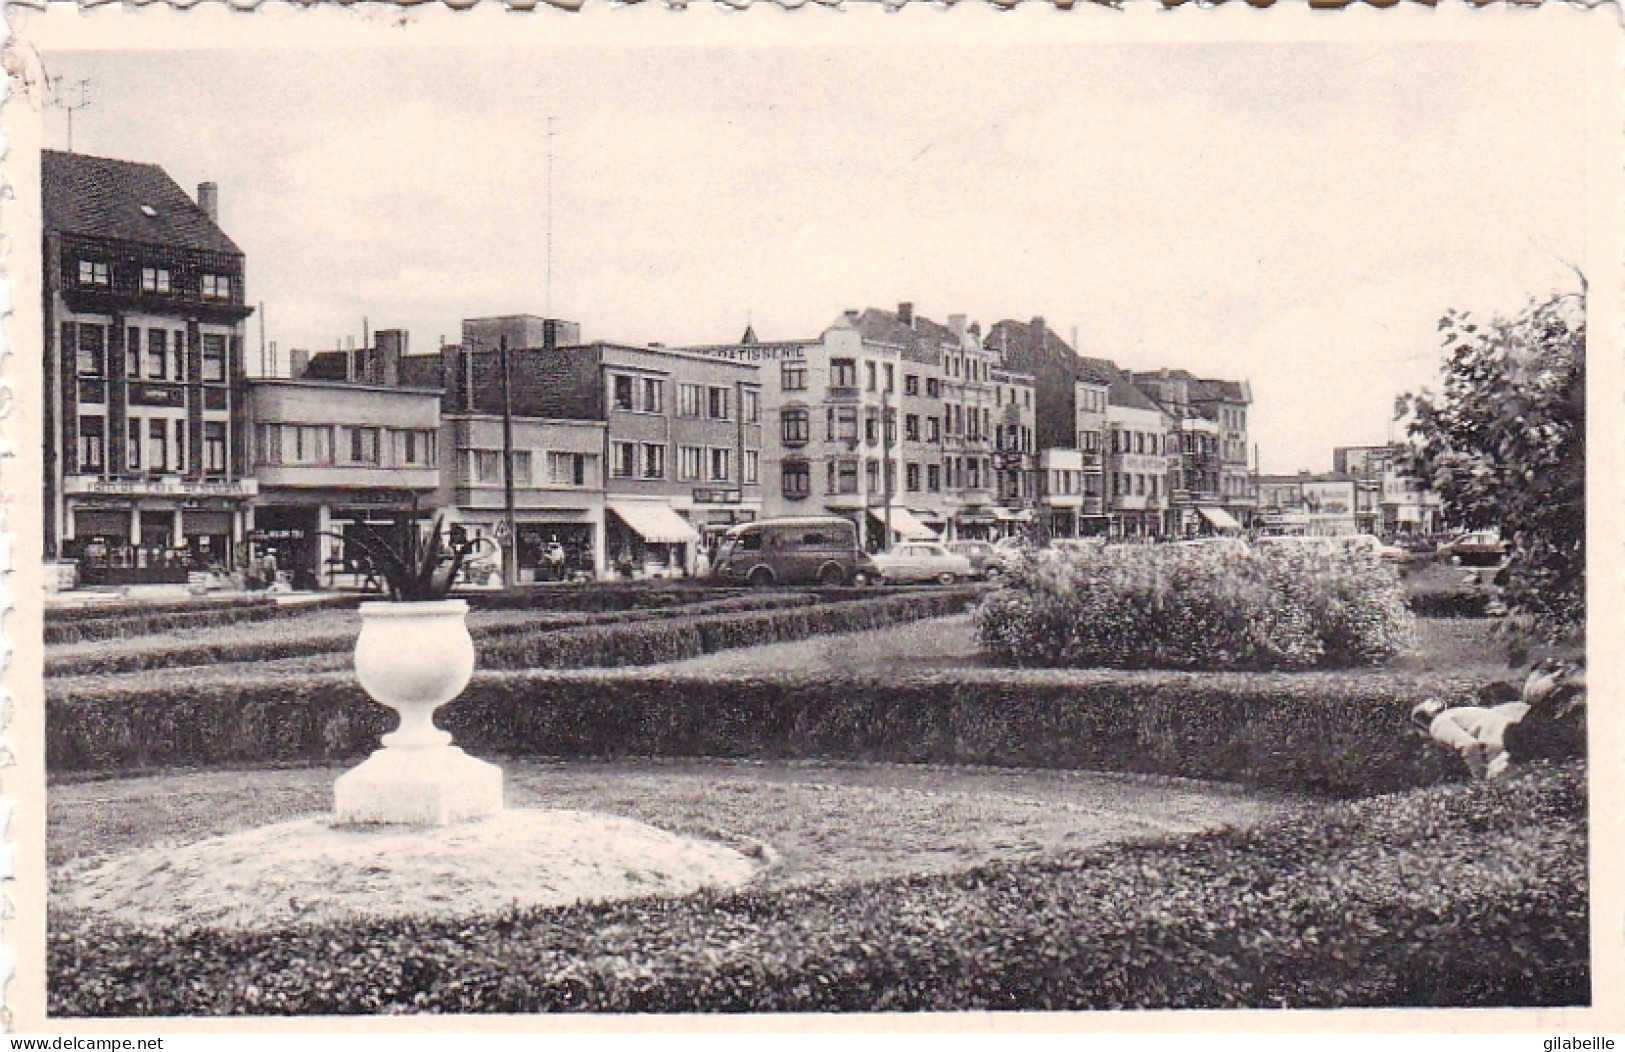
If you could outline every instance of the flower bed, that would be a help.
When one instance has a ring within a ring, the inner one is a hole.
[[[1066,667],[1229,669],[1344,667],[1381,662],[1407,650],[1413,643],[1414,624],[1398,577],[1374,555],[1359,551],[1103,545],[1076,553],[1048,553],[1024,560],[978,611],[978,634],[983,649],[994,658],[1013,665]]]
[[[82,915],[53,915],[48,950],[50,1013],[55,1016],[485,1012],[815,1012],[1239,1008],[1566,1006],[1590,1004],[1585,767],[1576,765],[1527,771],[1503,782],[1441,787],[1329,807],[1251,829],[1124,845],[1058,860],[979,868],[960,874],[505,914],[475,922],[400,921],[250,935],[141,933]]]
[[[1465,696],[1478,682],[1439,674],[1397,672],[1224,674],[1031,670],[958,670],[899,676],[885,672],[811,675],[708,676],[610,670],[479,672],[463,696],[440,712],[439,720],[470,752],[533,756],[803,757],[1131,771],[1233,781],[1340,798],[1432,784],[1465,775],[1457,758],[1410,728],[1409,708],[1427,696]],[[47,684],[47,764],[53,774],[247,763],[346,762],[371,750],[392,719],[342,671],[295,676],[211,675],[202,670],[188,677]]]

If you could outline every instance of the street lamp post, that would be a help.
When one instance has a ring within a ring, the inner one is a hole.
[[[890,387],[883,387],[881,397],[881,431],[883,458],[882,479],[884,499],[884,523],[885,531],[883,548],[888,551],[892,545],[893,470],[891,457],[892,435],[889,402]]]

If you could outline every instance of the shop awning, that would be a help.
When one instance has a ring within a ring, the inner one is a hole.
[[[1199,513],[1214,527],[1221,530],[1241,530],[1241,524],[1225,510],[1215,507],[1203,506],[1198,508]]]
[[[605,506],[648,542],[682,544],[699,542],[700,537],[693,527],[668,506],[662,504],[608,501]]]
[[[909,540],[931,540],[937,537],[937,532],[916,518],[907,508],[893,507],[891,511],[890,525],[892,530]],[[876,521],[884,525],[886,521],[885,513],[871,509],[870,514]]]
[[[1421,509],[1413,505],[1400,505],[1397,509],[1397,521],[1407,523],[1419,523],[1422,521],[1421,516]]]
[[[1000,521],[1026,522],[1031,520],[1032,514],[1030,509],[1021,509],[1013,510],[1000,507],[994,509],[994,516]]]

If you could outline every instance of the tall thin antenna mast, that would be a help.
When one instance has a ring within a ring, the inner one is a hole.
[[[69,91],[65,91],[60,76],[52,85],[52,103],[67,112],[67,152],[73,153],[73,115],[75,110],[89,107],[92,101],[90,88],[91,84],[88,78],[82,78],[69,84]]]
[[[546,253],[546,317],[553,318],[551,294],[552,286],[552,256],[553,210],[552,203],[554,118],[549,115],[547,137],[547,171],[546,188],[547,210]]]

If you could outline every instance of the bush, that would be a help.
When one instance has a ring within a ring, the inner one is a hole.
[[[1395,573],[1370,553],[1275,550],[1258,552],[1228,548],[1106,545],[1075,553],[1047,553],[1025,559],[983,603],[977,615],[978,638],[983,649],[996,660],[1015,665],[1124,668],[1235,669],[1346,667],[1383,661],[1414,645],[1414,623]]]
[[[251,934],[137,932],[84,914],[53,916],[48,951],[50,1014],[68,1016],[447,1012],[821,1012],[1238,1008],[1578,1006],[1591,1004],[1585,767],[1534,769],[1501,782],[1446,787],[1330,807],[1257,828],[1119,845],[1080,855],[927,877],[517,912],[473,920],[402,920]]]
[[[1223,780],[1331,797],[1349,797],[1422,786],[1466,776],[1459,757],[1411,729],[1409,709],[1430,695],[1467,696],[1476,684],[1425,675],[1123,673],[983,670],[908,675],[652,675],[646,671],[484,672],[437,719],[464,747],[475,753],[575,757],[654,756],[777,759],[801,758],[1109,770]],[[291,677],[194,676],[146,683],[83,680],[67,689],[47,684],[46,755],[51,774],[233,764],[347,762],[370,751],[394,717],[369,700],[347,671]]]

